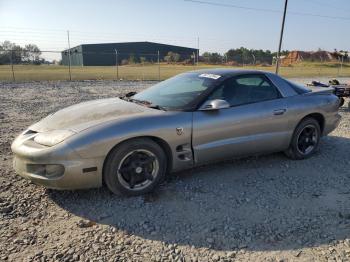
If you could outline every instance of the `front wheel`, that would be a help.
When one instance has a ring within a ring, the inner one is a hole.
[[[317,151],[321,134],[320,126],[317,120],[313,118],[306,118],[300,122],[295,130],[289,148],[284,152],[288,157],[292,159],[305,159],[313,155]]]
[[[104,173],[104,179],[109,190],[116,194],[121,195],[133,196],[145,194],[153,190],[162,180],[165,177],[167,162],[163,149],[155,142],[149,139],[135,139],[123,143],[115,148],[108,157],[105,164]]]

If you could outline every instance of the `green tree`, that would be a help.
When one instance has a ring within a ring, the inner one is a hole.
[[[23,48],[20,46],[16,44],[9,41],[5,41],[2,43],[0,43],[0,64],[10,64],[12,60],[13,65],[14,64],[27,63],[40,64],[45,62],[44,58],[40,58],[41,52],[37,45],[33,44],[29,44],[27,45]]]
[[[147,63],[147,59],[144,57],[140,57],[140,61],[143,65],[146,61]]]
[[[41,59],[40,58],[41,52],[37,45],[33,44],[26,44],[23,50],[23,61],[30,63],[36,64],[40,64],[41,63]]]
[[[11,59],[13,64],[20,64],[22,61],[22,57],[23,49],[18,45],[9,41],[4,41],[1,45],[0,51],[1,49],[0,56],[0,64],[7,64],[11,63]]]
[[[138,59],[135,54],[131,53],[133,54],[130,54],[129,59],[129,64],[136,64],[138,61]]]
[[[169,51],[165,57],[164,56],[164,61],[166,61],[168,63],[179,62],[181,58],[180,54],[173,52]]]
[[[210,63],[210,59],[211,53],[209,52],[204,52],[202,55],[204,62],[209,63]]]
[[[208,52],[204,52],[202,56],[205,62],[211,64],[217,64],[222,63],[223,60],[223,56],[220,54],[216,52],[212,53]]]
[[[226,52],[225,56],[226,56],[228,61],[233,61],[242,64],[251,64],[266,63],[271,64],[272,62],[273,55],[270,50],[264,50],[266,51],[259,49],[260,50],[253,49],[249,49],[242,47],[241,47],[237,49],[231,49]],[[284,51],[282,52],[286,53],[289,51]]]
[[[180,54],[176,53],[173,53],[173,60],[175,63],[179,62],[181,58]]]

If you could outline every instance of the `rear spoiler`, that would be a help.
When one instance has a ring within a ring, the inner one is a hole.
[[[329,95],[330,94],[334,94],[335,89],[332,87],[320,87],[308,86],[308,88],[312,91],[310,92],[305,93],[302,95],[318,95],[325,94]]]

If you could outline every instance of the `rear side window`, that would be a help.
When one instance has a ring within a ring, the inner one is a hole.
[[[301,94],[307,93],[311,92],[311,90],[307,88],[306,87],[295,83],[284,79],[287,83],[296,93]]]
[[[209,99],[224,99],[232,106],[242,105],[252,103],[276,99],[282,97],[277,89],[265,76],[261,75],[246,75],[233,78],[228,80],[209,97]]]
[[[241,85],[254,86],[258,87],[259,86],[270,86],[270,84],[264,79],[260,76],[254,76],[250,77],[241,77],[236,79],[236,82]]]

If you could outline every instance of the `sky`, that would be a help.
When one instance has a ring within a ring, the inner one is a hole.
[[[33,43],[38,45],[42,51],[60,51],[68,48],[67,30],[69,30],[71,47],[82,44],[95,43],[142,41],[157,42],[199,48],[201,53],[206,51],[224,53],[229,49],[243,46],[247,48],[277,50],[284,5],[284,0],[203,0],[202,3],[183,0],[84,0],[58,0],[54,1],[40,0],[0,0],[0,42],[7,40],[22,45]],[[331,51],[335,49],[342,50],[349,50],[350,40],[349,28],[350,24],[350,0],[289,0],[282,48],[290,50],[315,50],[319,48]],[[44,53],[43,56],[50,59],[59,59],[59,53]],[[204,2],[216,3],[217,5],[209,4]],[[323,17],[329,16],[338,18]]]

